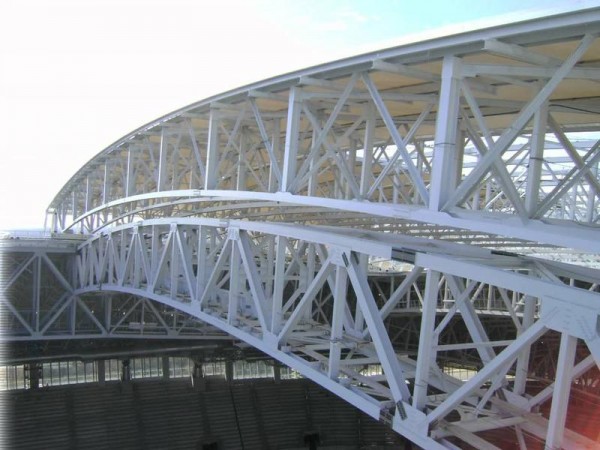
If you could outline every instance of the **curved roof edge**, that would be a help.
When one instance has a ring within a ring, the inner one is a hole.
[[[373,61],[400,57],[411,58],[415,61],[434,58],[437,54],[453,49],[457,52],[488,39],[507,39],[511,42],[524,44],[542,41],[549,42],[563,38],[581,36],[587,32],[589,27],[600,26],[600,6],[586,6],[582,9],[562,11],[549,10],[551,15],[526,18],[520,21],[506,24],[502,21],[509,16],[496,16],[501,23],[485,28],[479,28],[454,34],[430,37],[420,41],[413,41],[316,65],[275,76],[226,91],[189,104],[145,124],[120,138],[95,155],[78,170],[63,186],[51,202],[47,209],[51,208],[60,201],[62,193],[73,182],[98,158],[118,148],[139,133],[146,131],[194,109],[228,99],[232,100],[248,91],[269,88],[273,91],[284,89],[297,83],[300,77],[319,75],[333,77],[337,74],[342,75],[363,65],[367,66]],[[552,38],[548,38],[548,29],[553,29]],[[417,36],[409,36],[410,40]]]

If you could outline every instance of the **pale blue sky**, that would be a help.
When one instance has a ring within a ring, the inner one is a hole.
[[[143,124],[168,112],[222,91],[296,69],[382,47],[392,46],[408,35],[509,13],[518,18],[548,10],[600,6],[600,0],[544,1],[540,0],[376,1],[280,0],[276,1],[122,0],[4,0],[0,6],[0,119],[2,127],[0,178],[0,229],[42,227],[45,207],[71,175],[88,160],[117,139]]]

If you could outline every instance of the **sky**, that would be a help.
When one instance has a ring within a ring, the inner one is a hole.
[[[162,115],[215,94],[256,81],[317,64],[398,44],[434,33],[466,31],[476,23],[483,25],[491,21],[510,21],[554,11],[600,5],[600,0],[444,0],[346,0],[216,0],[3,0],[0,8],[0,230],[41,228],[44,223],[45,209],[61,188],[75,172],[95,155],[129,132]]]

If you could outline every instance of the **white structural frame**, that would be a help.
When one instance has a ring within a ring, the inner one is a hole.
[[[600,145],[598,138],[582,145],[568,132],[597,130],[597,112],[592,102],[600,76],[593,64],[598,32],[598,8],[408,45],[308,69],[213,97],[153,122],[116,142],[83,167],[53,200],[48,212],[54,231],[90,232],[115,223],[164,216],[166,208],[173,215],[196,214],[245,217],[293,215],[299,206],[312,208],[309,220],[335,220],[341,210],[370,224],[427,224],[430,230],[449,228],[600,253],[597,237]],[[546,56],[548,46],[563,58]],[[573,87],[578,84],[586,86],[585,95]],[[558,147],[548,148],[548,139],[558,143]]]
[[[307,376],[375,418],[388,423],[398,432],[426,449],[448,444],[447,438],[474,440],[483,448],[492,444],[472,433],[507,427],[519,441],[522,432],[571,448],[593,448],[595,443],[571,431],[556,433],[563,428],[571,381],[600,363],[597,323],[600,316],[599,270],[464,245],[385,233],[287,224],[192,218],[165,218],[124,225],[99,232],[81,243],[43,249],[39,242],[11,242],[5,254],[22,256],[2,285],[3,317],[16,317],[26,333],[4,337],[13,340],[34,340],[124,337],[182,339],[239,339]],[[562,335],[556,382],[532,398],[523,389],[531,369],[527,354],[549,329]],[[393,315],[401,316],[422,311],[418,353],[397,351],[401,344],[384,323]],[[479,372],[467,382],[443,372],[449,353],[475,349]],[[29,270],[35,283],[29,307],[16,305],[10,291]],[[513,335],[501,340],[490,339],[482,321],[486,315],[502,316]],[[52,274],[63,290],[59,298],[51,299],[52,310],[44,311],[41,279],[44,272]],[[378,263],[392,264],[400,281],[387,291],[378,284]],[[440,337],[456,318],[463,322],[468,332],[448,345],[439,342]],[[552,398],[551,425],[535,412],[538,405]],[[574,366],[574,346],[579,342],[589,348],[591,355]],[[362,368],[371,365],[381,366],[381,375],[363,375]],[[51,254],[65,258],[70,269],[62,267]],[[459,414],[460,420],[445,421],[446,416]],[[67,328],[54,328],[66,320]]]
[[[443,448],[443,439],[452,436],[461,440],[474,432],[509,427],[517,435],[523,431],[567,448],[594,448],[596,443],[572,431],[564,435],[554,430],[564,428],[570,381],[574,374],[574,347],[579,340],[587,345],[592,354],[576,371],[577,375],[599,364],[597,323],[600,316],[599,270],[423,239],[367,233],[358,238],[355,233],[296,225],[169,217],[121,226],[99,233],[79,247],[76,295],[81,296],[99,291],[120,292],[151,299],[189,314],[247,343],[305,375],[377,419],[389,421],[393,429],[424,448]],[[554,391],[549,422],[531,410],[542,397],[531,402],[516,380],[527,376],[529,370],[515,372],[513,383],[507,374],[523,363],[522,355],[551,329],[562,335],[556,384],[544,394],[546,399]],[[403,312],[398,305],[415,279],[411,274],[427,273],[422,298],[421,336],[417,357],[396,352],[383,320],[390,314]],[[387,298],[373,295],[368,261],[405,257],[410,268],[406,280]],[[516,331],[513,339],[491,342],[481,322],[482,287],[498,296],[489,312],[504,314]],[[443,372],[441,352],[476,348],[481,369],[466,383]],[[468,340],[447,346],[436,340],[454,316],[460,316],[468,331]],[[370,364],[380,365],[384,374],[376,376],[361,375],[360,367]],[[318,296],[325,284],[332,295]],[[457,414],[461,420],[445,421],[450,414]],[[435,316],[442,318],[435,327]]]
[[[40,243],[29,249],[7,246],[16,263],[2,284],[1,308],[17,325],[2,332],[11,340],[124,336],[239,340],[286,364],[424,448],[454,448],[463,441],[476,448],[495,448],[492,430],[505,429],[523,450],[531,439],[544,440],[547,448],[595,448],[598,443],[565,427],[572,381],[600,367],[600,273],[596,267],[600,253],[600,38],[600,8],[592,8],[395,47],[306,69],[217,95],[167,115],[127,135],[97,155],[69,180],[47,209],[50,231],[81,236],[81,241],[67,259],[70,269],[61,270]],[[527,390],[535,370],[532,353],[550,335],[560,336],[557,362],[552,364],[554,382],[533,396]],[[588,267],[534,258],[534,251],[579,254]],[[450,359],[466,357],[476,373],[466,381],[448,371]],[[52,273],[61,293],[49,307],[40,283],[44,271]],[[31,297],[10,294],[28,272],[34,278]],[[499,317],[508,332],[501,335],[487,327],[489,317]],[[548,419],[539,414],[540,405],[552,401]],[[365,374],[369,365],[381,367],[381,375]],[[414,330],[408,318],[417,313],[421,324]],[[420,336],[413,347],[408,334]]]

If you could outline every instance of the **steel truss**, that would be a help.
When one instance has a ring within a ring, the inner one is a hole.
[[[74,246],[41,249],[40,242],[20,242],[4,252],[4,263],[13,268],[2,287],[2,313],[5,338],[21,340],[116,337],[218,339],[220,329],[301,372],[425,448],[447,444],[450,436],[487,445],[471,433],[503,427],[514,430],[516,440],[523,431],[544,439],[550,428],[535,409],[549,399],[564,417],[570,382],[560,388],[560,397],[551,385],[532,398],[524,392],[537,360],[528,355],[550,329],[588,346],[592,353],[576,360],[571,348],[572,379],[581,377],[598,363],[599,270],[440,241],[348,229],[212,219],[173,218],[152,220],[113,228],[88,239],[75,250]],[[444,371],[455,362],[478,369],[478,375],[466,383]],[[583,437],[568,431],[563,446],[593,445]],[[364,368],[374,365],[382,367],[382,375],[364,375]],[[494,332],[487,318],[501,319],[502,333]],[[560,362],[549,369],[559,375],[563,366]],[[403,320],[419,313],[417,323]],[[467,333],[456,333],[459,321]]]
[[[76,243],[70,242],[55,243],[48,248],[47,242],[38,240],[26,241],[0,242],[3,269],[0,288],[0,316],[2,320],[0,332],[3,339],[14,342],[25,341],[108,338],[123,339],[188,339],[217,340],[228,339],[224,334],[176,309],[157,304],[148,299],[124,294],[100,293],[83,297],[76,294],[75,279],[77,271],[75,256]]]
[[[498,243],[513,239],[599,252],[598,219],[600,140],[574,141],[572,131],[597,131],[598,111],[593,99],[599,95],[600,72],[594,65],[598,45],[598,10],[589,10],[565,18],[557,17],[528,26],[521,25],[461,35],[450,40],[402,47],[292,74],[270,82],[260,83],[195,104],[148,125],[115,143],[82,168],[53,200],[49,213],[55,230],[94,231],[110,225],[158,217],[197,215],[264,220],[299,220],[312,223],[348,222],[350,226],[393,226],[402,232],[426,233],[428,229],[441,234],[465,229]],[[468,235],[457,240],[471,242]],[[428,226],[411,230],[416,224]]]
[[[149,298],[197,318],[253,346],[317,382],[375,418],[388,421],[395,430],[425,448],[443,448],[449,435],[480,447],[490,446],[473,433],[507,426],[515,435],[515,440],[525,432],[566,448],[584,448],[595,443],[573,432],[562,433],[571,381],[600,363],[600,342],[596,325],[600,314],[599,271],[591,269],[429,240],[367,233],[358,238],[354,232],[285,224],[174,218],[153,220],[113,228],[88,240],[79,250],[76,296],[100,292],[118,292]],[[529,370],[529,348],[551,329],[562,334],[555,385],[536,397],[524,395]],[[422,310],[417,354],[398,352],[384,322],[388,316]],[[466,383],[443,372],[451,352],[471,350],[479,371]],[[372,266],[382,259],[402,267],[403,274],[394,290],[377,288],[377,275]],[[481,318],[486,314],[503,315],[514,333],[511,339],[490,340]],[[463,341],[445,345],[438,340],[450,322],[460,316],[468,332]],[[548,421],[535,413],[535,407],[552,396],[552,412]],[[574,365],[577,340],[588,345],[591,355]],[[366,376],[360,371],[369,364],[380,365],[384,375]]]
[[[600,95],[600,8],[593,8],[389,49],[315,67],[234,90],[184,108],[134,131],[97,155],[66,183],[47,210],[52,232],[81,234],[84,240],[63,265],[39,249],[13,254],[15,270],[3,285],[2,316],[13,320],[2,328],[17,339],[51,339],[55,336],[87,337],[138,336],[214,338],[228,334],[295,369],[426,449],[455,448],[462,440],[477,448],[495,448],[482,431],[505,428],[523,450],[532,436],[545,441],[547,448],[592,448],[595,442],[564,427],[571,383],[589,376],[600,365],[598,270],[525,256],[534,249],[559,255],[588,253],[575,261],[597,266],[600,253],[600,111],[596,102]],[[533,396],[527,388],[534,375],[544,372],[555,380]],[[465,382],[448,369],[458,361],[477,372]],[[540,357],[538,349],[557,338],[557,361]],[[42,292],[41,273],[52,273],[52,289]],[[541,404],[552,401],[548,420],[538,413]],[[364,371],[373,364],[382,368],[381,376]],[[29,282],[34,292],[20,289]]]

